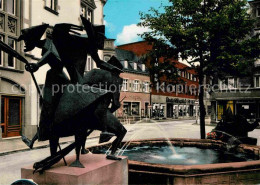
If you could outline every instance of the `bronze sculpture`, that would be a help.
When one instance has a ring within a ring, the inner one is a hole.
[[[123,126],[112,113],[120,106],[119,100],[120,88],[122,84],[122,79],[118,76],[122,71],[122,67],[119,61],[114,57],[107,63],[103,62],[99,57],[97,51],[104,48],[104,26],[94,26],[82,16],[81,18],[83,27],[70,24],[56,24],[53,29],[52,37],[44,40],[40,40],[49,25],[41,25],[23,30],[19,40],[24,40],[25,44],[25,52],[30,51],[37,47],[42,49],[42,59],[36,64],[30,64],[21,56],[1,42],[0,46],[4,51],[25,62],[26,62],[26,70],[32,74],[36,71],[43,65],[47,63],[52,67],[47,73],[45,85],[43,93],[41,117],[38,132],[31,143],[27,138],[23,137],[29,146],[33,148],[33,142],[37,139],[40,141],[49,140],[51,156],[41,161],[34,164],[35,171],[41,171],[48,168],[57,162],[76,146],[76,160],[70,165],[77,167],[84,167],[79,160],[81,146],[84,146],[88,134],[87,130],[101,130],[100,142],[105,142],[115,135],[118,136],[112,144],[112,153],[107,158],[116,160],[120,159],[115,156],[116,150],[126,133],[126,129]],[[115,84],[117,91],[113,93],[105,88],[101,88],[91,87],[93,81],[88,80],[92,75],[101,82],[108,81]],[[100,69],[94,70],[96,73],[90,72],[91,75],[83,76],[87,57],[89,53]],[[58,152],[57,149],[60,137],[65,137],[75,135],[75,143]],[[64,66],[69,74],[69,79],[63,71]],[[87,36],[77,32],[86,30]],[[112,102],[112,109],[108,108]],[[72,87],[74,91],[69,90]]]

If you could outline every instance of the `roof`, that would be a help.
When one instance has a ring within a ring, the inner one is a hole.
[[[142,70],[142,65],[144,65],[141,60],[131,51],[124,50],[116,48],[115,50],[117,59],[120,61],[124,68],[123,70],[126,72],[139,74],[148,75],[148,70],[145,66],[145,71]],[[136,62],[137,68],[135,69],[134,70],[134,66]],[[125,64],[127,61],[127,69],[125,65]]]
[[[117,56],[118,60],[122,61],[127,61],[125,60],[130,61],[138,62],[139,60],[138,58],[133,52],[129,51],[116,48],[115,50],[116,54],[116,58]]]

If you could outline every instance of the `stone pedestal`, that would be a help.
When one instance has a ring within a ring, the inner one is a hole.
[[[77,168],[73,167],[65,166],[63,160],[62,160],[51,168],[52,169],[47,170],[42,174],[37,173],[33,175],[33,170],[32,166],[23,167],[21,170],[21,177],[24,179],[31,179],[35,182],[40,185],[46,184],[59,185],[76,185],[83,184],[81,185],[90,184],[100,184],[98,185],[107,184],[121,184],[123,185],[128,184],[128,163],[126,157],[122,157],[122,161],[115,161],[106,159],[106,155],[96,154],[89,154],[85,155],[81,155],[80,159],[81,163],[86,167],[84,168]],[[72,156],[66,157],[67,164],[71,164],[75,160],[76,156]]]

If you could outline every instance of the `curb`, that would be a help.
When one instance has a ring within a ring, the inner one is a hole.
[[[14,153],[27,151],[32,150],[40,149],[49,147],[49,144],[45,144],[36,146],[32,149],[31,149],[27,147],[22,148],[8,151],[2,152],[0,152],[0,156],[8,155]],[[58,143],[61,145],[74,143],[73,142],[75,141],[65,141],[63,142]],[[99,136],[93,136],[95,137],[88,138],[88,140],[99,138]]]

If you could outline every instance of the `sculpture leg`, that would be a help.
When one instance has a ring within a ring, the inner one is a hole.
[[[82,144],[86,139],[86,135],[84,133],[80,132],[76,133],[78,134],[75,134],[76,151],[76,160],[69,166],[72,167],[85,168],[84,165],[82,165],[79,159],[80,157],[80,150],[82,146]]]
[[[57,150],[59,142],[59,137],[53,136],[52,137],[49,141],[50,145],[50,150],[51,156],[54,156],[57,152]]]
[[[120,144],[127,132],[127,131],[122,125],[121,131],[118,135],[117,133],[117,137],[112,143],[111,154],[107,155],[107,157],[105,158],[112,160],[121,160],[121,158],[115,156],[115,154]]]
[[[26,136],[22,135],[22,140],[31,150],[33,147],[34,143],[38,138],[38,133],[36,133],[32,140],[28,139]]]
[[[117,138],[113,141],[111,149],[111,154],[107,156],[107,159],[116,160],[121,160],[121,158],[116,157],[115,154],[120,144],[127,132],[127,130],[125,128],[115,116],[109,111],[107,111],[107,116],[109,121],[108,130],[116,134]]]
[[[86,149],[85,146],[86,141],[88,136],[94,131],[92,130],[91,130],[87,131],[87,133],[85,139],[83,139],[82,145],[81,154],[88,154],[89,152],[90,151]]]
[[[98,121],[101,125],[102,129],[102,133],[100,134],[100,138],[99,143],[107,142],[108,141],[114,136],[116,136],[112,133],[107,131],[108,127],[107,129],[109,122],[108,124],[107,113],[108,107],[110,103],[110,99],[109,98],[105,98],[104,101],[100,102],[96,109],[94,113]]]

